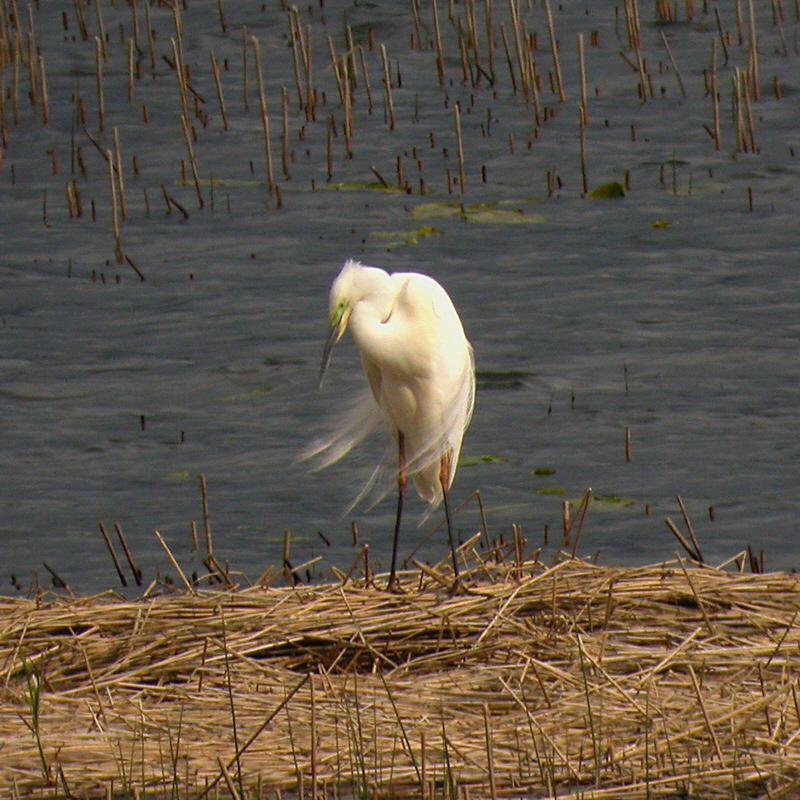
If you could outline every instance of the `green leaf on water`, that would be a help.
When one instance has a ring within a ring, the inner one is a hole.
[[[244,402],[256,399],[272,391],[272,387],[265,385],[246,392],[224,396],[221,401],[229,403],[236,402]]]
[[[431,226],[424,226],[418,229],[410,231],[378,231],[370,233],[370,238],[385,242],[387,246],[418,245],[420,239],[430,237],[443,235],[440,230]]]
[[[478,224],[541,224],[545,222],[545,216],[526,214],[524,210],[520,209],[508,209],[484,208],[473,210],[467,209],[465,217],[467,222]]]
[[[505,463],[506,459],[499,456],[489,454],[476,456],[462,455],[459,460],[459,467],[466,468],[476,466],[481,464],[498,463]]]
[[[622,510],[636,504],[636,499],[629,497],[621,496],[613,494],[605,495],[600,495],[592,494],[590,502],[592,509],[599,511],[613,511]],[[570,505],[574,508],[580,508],[585,497],[582,497],[570,500]]]
[[[591,191],[589,197],[592,199],[611,199],[625,197],[625,191],[623,186],[619,182],[613,181],[597,187]]]
[[[179,481],[188,480],[190,477],[190,472],[183,470],[177,470],[167,474],[167,480],[174,481]]]
[[[456,216],[460,215],[460,204],[452,202],[432,202],[422,204],[417,206],[412,209],[411,214],[412,219],[418,220],[442,218]]]
[[[556,470],[552,468],[544,467],[537,467],[532,470],[532,474],[536,476],[551,476],[556,474]]]
[[[463,206],[457,202],[433,202],[419,205],[413,208],[411,212],[412,218],[418,220],[454,217],[461,217],[464,221],[475,224],[542,224],[547,220],[541,215],[527,214],[523,208],[498,208],[499,203],[480,203]]]
[[[254,187],[263,185],[263,181],[248,179],[232,179],[212,177],[207,179],[200,179],[201,185],[217,188],[235,188]],[[177,181],[176,183],[180,185],[188,185],[188,182]]]
[[[652,223],[652,227],[655,229],[663,229],[667,228],[671,226],[671,222],[664,220],[657,220]]]
[[[535,494],[543,496],[565,496],[566,492],[563,488],[557,487],[547,488],[549,487],[539,487],[535,489]]]
[[[369,191],[391,193],[405,193],[405,190],[395,186],[389,185],[385,185],[377,181],[370,182],[366,181],[356,181],[354,182],[340,182],[332,183],[322,182],[316,184],[316,190],[321,191]]]

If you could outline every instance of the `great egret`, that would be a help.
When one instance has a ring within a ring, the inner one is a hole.
[[[429,276],[412,272],[389,273],[348,259],[330,289],[329,310],[330,330],[324,349],[320,373],[320,387],[331,359],[332,349],[350,327],[371,391],[353,408],[348,422],[343,422],[332,436],[316,444],[305,456],[322,456],[321,468],[340,459],[382,421],[396,445],[398,499],[388,588],[395,587],[398,540],[407,478],[411,477],[420,497],[436,508],[443,500],[456,582],[458,571],[447,493],[454,479],[463,436],[472,416],[475,393],[475,375],[473,351],[451,299],[439,283]],[[378,473],[380,464],[356,502],[368,493]]]

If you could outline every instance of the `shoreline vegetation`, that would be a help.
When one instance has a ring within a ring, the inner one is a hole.
[[[0,791],[3,797],[274,798],[399,797],[432,798],[569,797],[790,797],[800,781],[799,578],[789,573],[745,574],[745,552],[715,568],[686,558],[631,569],[599,566],[560,551],[555,561],[517,560],[513,542],[480,555],[477,535],[458,549],[464,565],[461,591],[452,592],[448,561],[401,572],[402,593],[387,593],[384,578],[362,570],[328,584],[210,590],[163,585],[132,601],[111,591],[85,598],[42,592],[31,598],[0,598]]]

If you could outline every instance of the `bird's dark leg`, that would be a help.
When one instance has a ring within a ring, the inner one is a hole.
[[[440,472],[440,482],[443,494],[443,500],[449,541],[452,557],[455,580],[457,585],[459,578],[459,572],[455,546],[453,536],[450,512],[448,498],[448,489],[450,481],[450,453],[447,453],[441,457]]]
[[[395,588],[396,580],[396,564],[399,535],[403,505],[403,501],[407,480],[405,469],[405,444],[404,435],[398,431],[398,499],[396,519],[394,533],[391,566],[389,579],[387,588],[391,591]]]

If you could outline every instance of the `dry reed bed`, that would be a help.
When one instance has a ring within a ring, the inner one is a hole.
[[[613,569],[568,559],[556,564],[478,564],[466,578],[467,591],[452,595],[429,574],[405,573],[402,595],[359,583],[168,594],[132,602],[109,594],[88,598],[0,599],[0,793],[4,796],[177,796],[274,797],[282,791],[307,796],[513,797],[518,796],[645,797],[788,796],[800,780],[799,627],[800,592],[793,574],[746,575],[676,562],[634,569]],[[35,707],[37,676],[40,680],[38,720]]]

